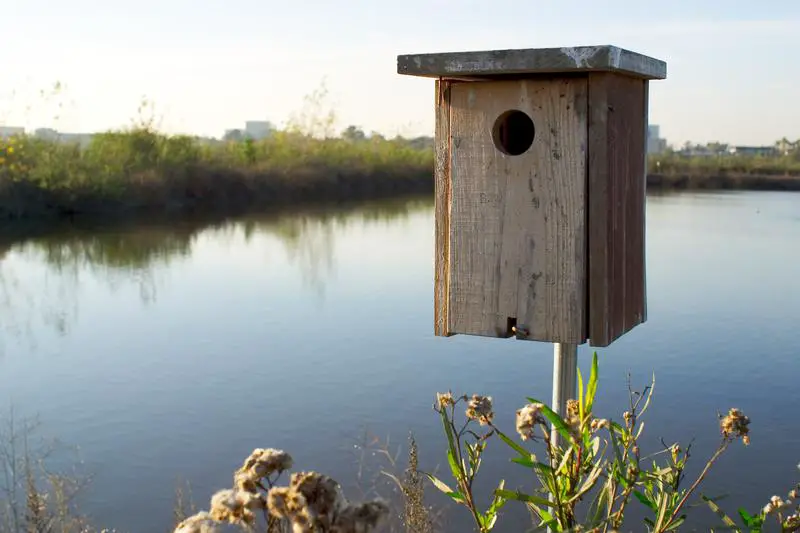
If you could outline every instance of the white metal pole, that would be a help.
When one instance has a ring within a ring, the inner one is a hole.
[[[552,403],[552,409],[562,417],[566,418],[567,403],[568,399],[576,399],[577,391],[577,344],[554,343],[554,357]],[[559,440],[558,432],[551,426],[551,437],[554,446],[558,446]],[[549,527],[547,532],[553,532]]]
[[[568,399],[576,399],[577,391],[577,344],[557,343],[554,346],[554,356],[552,409],[564,418],[566,417],[566,407]],[[554,437],[557,438],[557,433],[554,432]]]

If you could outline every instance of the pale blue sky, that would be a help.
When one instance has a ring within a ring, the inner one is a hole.
[[[54,126],[63,131],[89,131],[126,125],[133,118],[142,95],[153,100],[165,131],[217,135],[250,119],[268,119],[279,124],[303,106],[303,98],[324,83],[328,90],[326,105],[335,106],[339,129],[352,123],[388,134],[433,134],[433,80],[396,75],[396,55],[405,53],[512,48],[613,44],[667,61],[668,79],[651,83],[650,117],[670,143],[719,141],[752,144],[770,143],[783,136],[800,139],[800,2],[793,0],[746,2],[712,0],[520,1],[367,0],[311,1],[237,0],[139,0],[127,3],[110,0],[25,0],[4,3],[0,20],[3,83],[0,87],[0,123],[30,127]],[[37,93],[59,80],[66,85],[61,95],[48,100]]]

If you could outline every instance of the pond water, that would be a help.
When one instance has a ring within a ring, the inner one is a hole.
[[[279,447],[291,452],[299,469],[317,469],[338,478],[353,496],[375,484],[384,492],[391,487],[377,470],[391,466],[371,439],[386,440],[402,471],[408,433],[412,430],[420,447],[420,468],[432,470],[444,464],[445,441],[432,406],[436,391],[492,394],[499,423],[513,433],[513,413],[529,395],[550,400],[553,349],[548,344],[461,336],[433,337],[433,208],[430,200],[401,200],[352,208],[237,219],[214,225],[195,222],[141,225],[125,229],[81,228],[6,245],[0,251],[0,407],[5,415],[12,404],[16,417],[38,415],[40,434],[79,448],[82,470],[93,477],[80,501],[82,509],[102,525],[133,533],[169,531],[178,480],[189,481],[194,501],[204,509],[213,490],[229,486],[232,472],[254,447]],[[717,414],[735,405],[751,417],[752,445],[735,444],[713,469],[704,490],[709,494],[729,493],[726,509],[745,504],[754,510],[799,481],[800,437],[796,413],[800,366],[795,337],[800,318],[800,197],[794,193],[661,194],[647,198],[648,321],[599,353],[601,380],[596,412],[618,418],[628,403],[627,377],[638,390],[656,378],[654,401],[646,416],[644,451],[655,451],[661,441],[693,442],[690,481],[719,442]],[[482,467],[483,491],[501,477],[530,486],[499,441]],[[518,531],[526,516],[510,503],[497,531]],[[465,509],[449,507],[447,531],[467,531]],[[714,523],[712,512],[704,508],[691,512],[703,523]],[[578,363],[586,371],[592,350],[581,345]]]

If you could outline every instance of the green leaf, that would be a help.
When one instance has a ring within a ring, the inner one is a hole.
[[[639,412],[639,417],[643,416],[647,410],[651,401],[652,396],[654,391],[655,381],[655,375],[654,373],[651,381],[651,385],[648,388],[647,396],[645,402],[643,406]]]
[[[566,468],[566,464],[570,457],[574,453],[574,448],[570,447],[565,452],[560,463],[556,469],[555,468],[555,473],[560,473],[563,471],[565,476],[567,475]]]
[[[544,498],[530,495],[517,491],[513,491],[502,489],[497,489],[493,492],[497,495],[509,500],[509,499],[533,504],[553,507],[554,503]]]
[[[460,469],[460,466],[456,460],[455,456],[453,453],[452,449],[447,449],[447,457],[451,470],[453,477],[457,480],[464,476],[463,475]]]
[[[726,514],[722,510],[712,499],[704,495],[701,495],[701,498],[705,501],[708,506],[723,522],[723,523],[732,528],[732,531],[740,532],[740,530],[735,522]],[[744,520],[747,522],[747,519]]]
[[[495,430],[500,439],[517,452],[521,457],[526,458],[530,458],[531,453],[520,445],[515,442],[499,430]]]
[[[496,522],[498,512],[505,504],[507,500],[502,496],[495,493],[492,503],[484,515],[484,525],[487,530],[489,530],[493,528]],[[501,480],[497,490],[503,490],[504,484],[504,480]]]
[[[655,512],[659,511],[656,504],[646,496],[638,490],[634,490],[633,493],[636,498],[643,504]]]
[[[454,456],[456,453],[455,438],[446,413],[446,408],[443,408],[440,412],[444,428],[448,441],[449,448]]]
[[[674,520],[665,530],[666,531],[671,531],[676,530],[679,526],[683,524],[686,518],[686,515],[681,515],[681,516]]]
[[[618,444],[617,437],[614,432],[615,431],[610,431],[609,433],[613,448],[616,461],[621,469],[624,465],[622,454]]]
[[[549,407],[541,401],[531,398],[526,398],[532,403],[538,403],[542,405],[541,409],[542,413],[564,439],[567,442],[573,442],[572,436],[566,423],[561,416],[556,413]]]
[[[592,413],[593,403],[597,391],[598,373],[598,358],[596,350],[593,354],[592,362],[590,372],[589,381],[587,385],[586,396],[586,411]]]
[[[743,508],[739,508],[737,511],[741,518],[742,518],[746,525],[751,526],[751,522],[753,521],[753,517]]]
[[[454,491],[446,484],[431,474],[426,472],[423,472],[431,481],[437,489],[449,496],[456,501],[463,502],[464,498],[460,492]]]
[[[516,457],[511,459],[511,463],[512,462],[519,464],[528,468],[533,468],[533,467],[535,463],[529,458]]]
[[[738,508],[738,513],[748,527],[753,528],[761,528],[764,522],[764,518],[759,515],[753,516],[748,513],[744,508]]]
[[[581,497],[586,493],[593,488],[599,477],[602,471],[603,465],[601,461],[598,462],[590,473],[585,480],[583,484],[569,501],[571,503]]]
[[[587,515],[589,519],[588,527],[595,527],[603,520],[604,510],[609,499],[609,489],[608,483],[598,490],[590,505]]]

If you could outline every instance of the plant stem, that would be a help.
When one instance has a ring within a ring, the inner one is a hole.
[[[709,460],[701,473],[672,512],[669,519],[666,523],[665,530],[669,528],[684,505],[693,492],[703,480],[708,473],[711,467],[727,448],[729,443],[728,439],[724,437],[722,442],[716,451]]]

